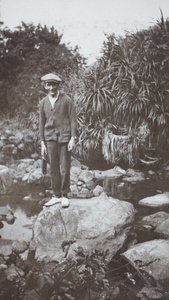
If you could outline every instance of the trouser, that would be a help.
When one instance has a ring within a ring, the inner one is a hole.
[[[71,155],[69,151],[68,150],[68,143],[59,143],[56,141],[47,141],[47,149],[50,167],[50,170],[51,184],[54,195],[58,197],[62,196],[66,196],[67,194],[70,190],[70,161]]]

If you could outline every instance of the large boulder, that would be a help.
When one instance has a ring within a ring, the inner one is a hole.
[[[154,278],[154,279],[159,281],[161,282],[165,280],[169,281],[169,240],[157,239],[154,240],[138,244],[130,248],[125,252],[121,255],[124,257],[136,268],[136,270],[140,272],[140,274],[148,274]]]
[[[0,165],[0,194],[5,194],[9,192],[11,192],[13,184],[13,176],[11,170],[7,167],[3,165]]]
[[[90,199],[71,199],[69,208],[63,209],[60,204],[49,207],[44,207],[43,209],[36,219],[34,226],[34,241],[37,255],[40,260],[46,256],[50,258],[58,260],[62,259],[65,255],[62,250],[62,243],[66,241],[70,242],[74,241],[69,250],[69,254],[73,255],[73,249],[77,249],[77,247],[82,247],[85,251],[89,251],[96,249],[103,251],[109,249],[109,258],[110,260],[123,245],[127,238],[128,232],[131,228],[135,213],[133,204],[109,197],[102,193],[99,197],[95,197]]]
[[[152,207],[158,207],[165,206],[169,206],[169,192],[166,192],[152,196],[147,197],[142,199],[139,201],[139,205],[147,206]]]

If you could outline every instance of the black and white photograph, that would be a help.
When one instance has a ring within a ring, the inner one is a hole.
[[[169,300],[169,295],[169,45],[169,0],[0,0],[0,253],[0,300]]]

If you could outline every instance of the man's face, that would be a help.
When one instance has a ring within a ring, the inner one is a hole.
[[[48,95],[49,93],[52,97],[56,96],[59,88],[59,82],[45,82],[45,88],[48,92]]]

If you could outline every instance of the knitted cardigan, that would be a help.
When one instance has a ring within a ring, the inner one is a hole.
[[[77,132],[77,123],[75,109],[71,100],[68,96],[62,93],[60,93],[59,97],[55,103],[53,109],[51,104],[48,96],[47,96],[41,100],[39,104],[40,118],[39,128],[40,136],[40,140],[43,141],[57,141],[60,143],[70,142],[69,141],[72,136],[76,136]]]

